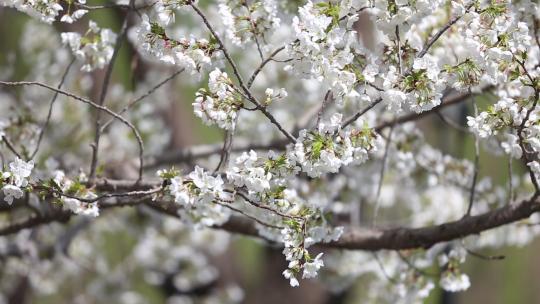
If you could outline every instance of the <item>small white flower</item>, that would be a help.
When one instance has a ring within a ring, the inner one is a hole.
[[[14,180],[15,186],[20,187],[25,187],[28,183],[27,178],[29,177],[34,166],[34,162],[32,161],[26,162],[16,157],[15,161],[9,164],[11,175]]]
[[[501,143],[501,147],[504,149],[505,153],[506,153],[513,157],[513,158],[520,159],[522,155],[522,150],[518,142],[518,136],[517,136],[513,134],[506,134],[507,140]]]
[[[277,16],[278,11],[275,0],[255,1],[251,3],[235,0],[220,0],[221,3],[218,6],[218,12],[225,27],[227,37],[235,46],[243,47],[247,43],[252,42],[259,37],[264,38],[266,33],[273,29],[279,28],[280,20]]]
[[[397,111],[401,110],[402,106],[407,100],[407,95],[403,92],[399,90],[394,89],[390,89],[383,92],[382,97],[381,95],[383,101],[387,104],[389,110],[393,111]]]
[[[7,184],[8,185],[4,185],[3,190],[4,196],[4,200],[10,205],[12,204],[14,199],[19,199],[23,197],[24,193],[19,187],[13,185]]]
[[[188,177],[192,179],[194,184],[204,193],[212,191],[222,191],[223,182],[220,176],[214,177],[205,172],[203,168],[196,166],[194,171],[190,173]]]
[[[303,274],[302,278],[304,278],[308,279],[316,277],[320,268],[324,266],[324,264],[321,258],[323,254],[324,253],[319,253],[315,259],[311,262],[308,262],[304,263],[303,270]]]
[[[176,65],[184,68],[192,74],[199,72],[211,64],[211,58],[215,52],[215,50],[207,39],[197,39],[192,35],[188,37],[182,37],[176,40],[168,37],[165,32],[164,23],[168,23],[173,21],[174,15],[169,15],[169,11],[164,11],[163,14],[158,15],[159,22],[154,22],[146,15],[142,15],[142,20],[136,30],[137,34],[137,44],[142,52],[168,64]],[[168,6],[167,10],[171,7]]]
[[[467,125],[469,126],[470,130],[476,134],[481,138],[485,138],[493,134],[495,132],[494,131],[491,126],[488,122],[489,117],[488,113],[484,112],[482,112],[476,117],[472,117],[468,116],[467,119]]]
[[[289,279],[291,288],[292,287],[296,287],[299,286],[299,282],[296,278],[293,272],[289,269],[288,269],[284,271],[283,274],[286,279]]]
[[[328,122],[326,122],[322,121],[319,125],[318,127],[319,133],[333,133],[340,129],[343,115],[340,113],[334,113]]]
[[[76,214],[86,216],[95,217],[99,216],[99,208],[97,204],[98,203],[85,203],[73,198],[63,198],[63,202],[65,207],[69,210]]]
[[[222,72],[217,68],[209,74],[209,78],[208,91],[201,89],[197,92],[195,101],[192,105],[194,106],[194,113],[203,120],[204,123],[208,125],[216,124],[221,128],[228,130],[234,130],[236,123],[237,112],[241,103],[235,92],[235,89],[231,86],[232,82],[228,77],[227,73]]]
[[[65,16],[64,14],[60,20],[62,22],[69,23],[69,24],[73,23],[74,20],[73,19],[70,15],[66,14]]]
[[[436,61],[435,58],[429,55],[425,55],[425,56],[421,58],[417,58],[414,60],[413,67],[414,70],[425,70],[427,71],[427,75],[430,80],[436,81],[440,72],[440,70]]]
[[[39,19],[47,23],[52,23],[63,9],[61,5],[55,1],[47,0],[37,0],[25,1],[11,0],[5,1],[0,1],[0,6],[9,6],[14,7],[18,10],[26,13],[31,16]]]
[[[184,186],[182,177],[178,176],[170,180],[171,184],[169,186],[169,190],[172,196],[174,196],[175,200],[176,203],[189,206],[194,204],[195,201],[194,198],[189,195],[188,189]]]
[[[76,20],[77,20],[81,18],[87,13],[88,13],[88,10],[82,9],[78,9],[80,10],[77,10],[72,13],[72,17]]]
[[[470,282],[469,277],[465,274],[455,274],[451,271],[447,271],[442,275],[442,279],[440,280],[440,284],[443,289],[450,292],[457,292],[467,290],[470,286]]]
[[[95,22],[91,21],[89,23],[89,31],[83,38],[80,34],[73,32],[61,33],[62,43],[68,45],[76,58],[84,62],[81,70],[88,72],[103,68],[111,59],[114,52],[114,45],[116,41],[116,34],[108,29],[100,29]],[[81,16],[87,13],[83,10],[78,10],[71,16]]]

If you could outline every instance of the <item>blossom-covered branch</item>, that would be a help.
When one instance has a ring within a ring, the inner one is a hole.
[[[149,285],[174,285],[185,296],[202,287],[211,289],[197,301],[241,303],[239,293],[224,291],[208,256],[223,253],[228,243],[227,232],[252,236],[281,249],[287,266],[279,270],[292,287],[319,276],[334,290],[344,290],[360,277],[375,291],[362,300],[379,303],[421,302],[437,284],[450,293],[467,289],[471,282],[461,268],[468,255],[477,256],[483,248],[526,244],[540,233],[540,184],[540,42],[538,4],[530,1],[437,0],[433,1],[339,0],[284,1],[280,0],[218,0],[200,3],[195,0],[136,0],[95,5],[91,0],[0,0],[2,13],[31,16],[16,39],[6,39],[6,55],[0,53],[0,191],[0,211],[6,220],[0,228],[0,257],[16,258],[27,266],[5,263],[6,273],[28,278],[31,288],[52,293],[80,271],[92,269],[96,277],[108,277],[77,289],[82,301],[123,303],[127,300],[100,290],[137,290],[129,279],[115,280],[141,274]],[[107,251],[100,247],[110,237],[129,241],[118,264],[108,265]],[[117,30],[107,28],[97,14],[107,10],[120,17]],[[505,181],[487,174],[484,162],[493,167],[504,163]],[[435,113],[446,125],[435,125],[423,118]],[[482,159],[487,152],[499,158],[494,162]],[[464,143],[471,137],[474,141],[474,152]]]

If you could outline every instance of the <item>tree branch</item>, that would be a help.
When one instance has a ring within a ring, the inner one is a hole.
[[[445,108],[462,102],[466,100],[472,95],[466,91],[452,94],[442,100],[441,104],[435,107],[430,110],[419,113],[413,113],[405,115],[393,120],[383,122],[375,127],[375,131],[379,132],[384,129],[392,126],[402,124],[407,122],[414,121],[418,120],[434,112],[440,111]],[[486,92],[493,88],[491,85],[482,89],[480,93],[472,93],[475,94],[481,94]]]
[[[131,130],[135,137],[137,141],[139,149],[139,164],[142,169],[144,165],[143,155],[144,149],[142,139],[140,134],[133,124],[121,116],[116,113],[105,106],[97,104],[90,100],[72,93],[59,89],[55,88],[51,86],[40,82],[32,81],[9,82],[5,81],[0,81],[0,85],[11,86],[22,86],[33,85],[45,88],[52,91],[71,98],[89,105],[98,110],[105,112],[115,118],[119,120]]]
[[[466,217],[459,220],[438,225],[419,228],[370,229],[352,228],[345,232],[339,240],[335,242],[325,245],[334,248],[350,249],[373,250],[399,250],[419,248],[428,248],[438,243],[445,242],[475,234],[528,218],[534,213],[540,211],[540,205],[536,200],[536,196],[533,199],[505,206],[479,215]]]
[[[453,25],[459,20],[466,14],[467,14],[474,4],[474,2],[467,6],[464,14],[453,18],[430,39],[419,53],[417,56],[418,58],[422,58],[428,51],[439,38]]]
[[[131,10],[128,10],[124,18],[120,34],[116,41],[111,59],[107,67],[104,78],[102,83],[101,90],[97,104],[103,107],[110,82],[115,61],[118,56],[123,41],[127,35],[128,25],[128,21]],[[96,112],[94,140],[92,146],[92,155],[89,175],[89,179],[92,184],[95,180],[95,177],[98,163],[99,145],[102,133],[101,124],[101,111]],[[142,180],[142,173],[143,167],[140,165],[138,181]],[[134,4],[134,0],[130,0],[129,5],[131,8]]]
[[[208,29],[214,37],[219,45],[221,50],[223,53],[225,58],[233,70],[233,72],[237,79],[240,86],[244,92],[247,96],[249,101],[253,103],[259,111],[266,116],[271,123],[275,125],[282,134],[292,142],[296,142],[296,138],[293,136],[286,130],[283,127],[267,109],[254,97],[249,89],[245,84],[237,66],[230,55],[221,39],[212,26],[209,22],[207,18],[204,14],[194,3],[189,3],[194,10],[201,18]]]
[[[39,133],[37,142],[35,147],[34,150],[30,156],[30,159],[34,159],[35,156],[39,150],[40,146],[46,130],[50,122],[52,115],[53,108],[59,94],[58,92],[55,92],[50,102],[50,103],[46,119],[41,128]],[[64,73],[57,87],[60,90],[65,81],[70,69],[74,63],[76,59],[75,56],[70,62],[66,68]]]
[[[34,227],[55,222],[67,222],[71,216],[71,214],[66,212],[60,212],[52,214],[43,216],[33,216],[26,219],[9,225],[4,227],[0,228],[0,236],[3,236],[13,234],[25,229]]]
[[[211,144],[191,147],[177,151],[170,152],[154,156],[147,159],[145,168],[151,168],[178,163],[188,162],[199,159],[204,158],[221,153],[222,149],[222,144]],[[418,120],[426,116],[450,106],[463,102],[471,95],[467,92],[461,92],[450,95],[443,99],[442,103],[438,106],[430,110],[420,113],[412,113],[393,120],[383,122],[376,126],[375,130],[380,133],[383,129],[408,122]],[[233,152],[240,152],[252,150],[283,150],[289,141],[285,139],[279,139],[266,144],[248,144],[235,146],[230,150]],[[366,112],[374,107],[381,100],[377,100],[365,108],[344,121],[343,127],[349,125]],[[493,87],[486,87],[481,92],[485,92]]]
[[[164,154],[151,157],[146,160],[145,168],[153,168],[165,165],[188,162],[218,154],[222,152],[223,148],[222,144],[214,144],[194,146],[176,151],[172,151]],[[232,152],[242,152],[252,150],[283,150],[289,141],[286,139],[279,139],[266,144],[246,144],[234,146],[231,149]]]
[[[318,244],[318,246],[329,248],[375,251],[382,250],[400,250],[420,248],[428,248],[438,243],[446,242],[476,234],[525,219],[535,213],[540,211],[540,204],[537,200],[538,196],[535,195],[529,200],[507,205],[487,212],[480,215],[465,217],[458,220],[442,224],[418,228],[390,228],[386,229],[376,228],[348,227],[338,241],[327,243]],[[115,198],[114,202],[100,203],[100,208],[109,209],[143,204],[161,213],[177,217],[180,206],[174,203],[165,201],[153,201],[147,198],[139,199],[127,198],[129,199]],[[12,234],[21,230],[55,222],[65,222],[72,216],[70,213],[61,212],[50,215],[35,217],[31,217],[25,220],[0,228],[0,236]],[[220,226],[211,227],[230,232],[264,239],[258,233],[253,221],[245,217],[232,215],[228,222]],[[108,187],[112,185],[125,186],[133,185],[133,181],[110,181],[106,184],[98,181],[95,187]],[[150,187],[149,183],[143,187]]]

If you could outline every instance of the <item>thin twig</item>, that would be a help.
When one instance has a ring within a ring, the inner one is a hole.
[[[466,214],[464,215],[467,217],[471,215],[472,208],[475,200],[476,188],[477,181],[479,168],[479,139],[477,135],[473,133],[474,139],[474,144],[475,150],[473,176],[472,184],[469,197],[469,203]],[[472,97],[474,113],[475,118],[478,114],[478,110],[474,96],[472,96]],[[469,91],[470,93],[470,88]]]
[[[222,166],[224,164],[227,162],[229,157],[232,145],[233,135],[234,130],[228,130],[224,132],[224,137],[222,150],[220,156],[220,160],[214,171],[214,173],[218,172]]]
[[[49,107],[47,116],[45,122],[41,128],[40,131],[36,145],[33,152],[30,156],[30,160],[34,158],[38,151],[46,130],[50,122],[54,105],[56,101],[59,94],[58,92],[55,92],[51,100]],[[70,69],[74,63],[75,62],[75,58],[73,58],[66,68],[64,73],[57,87],[59,89],[61,89],[62,85],[63,85],[68,74]]]
[[[386,168],[391,144],[394,127],[391,127],[389,133],[387,142],[381,166],[380,173],[380,177],[377,189],[377,191],[375,199],[375,206],[373,218],[373,226],[375,226],[379,210],[380,204],[379,205],[380,196]]]
[[[463,127],[454,121],[443,115],[441,112],[437,111],[435,113],[440,119],[442,121],[451,127],[455,129],[460,132],[470,134],[468,133],[472,133],[469,130]]]
[[[512,202],[515,198],[515,195],[513,187],[513,159],[512,155],[509,155],[508,166],[508,188],[509,186],[508,193],[509,193],[508,198],[508,203]]]
[[[504,255],[485,255],[472,250],[468,248],[467,248],[463,240],[461,242],[461,246],[463,247],[468,254],[474,257],[484,260],[490,260],[488,261],[497,260],[502,260],[506,258]]]
[[[444,108],[466,101],[472,95],[467,91],[454,94],[450,94],[442,98],[441,104],[429,110],[419,113],[413,113],[399,117],[399,118],[386,121],[379,124],[375,127],[375,131],[379,132],[386,128],[396,125],[418,120],[433,113],[441,110]],[[482,88],[480,93],[473,93],[473,95],[484,93],[492,89],[494,86],[487,86]]]
[[[464,15],[457,16],[452,19],[442,28],[426,43],[422,50],[418,53],[417,57],[422,58],[428,51],[439,38],[453,25],[465,15],[471,9],[474,4],[474,2],[473,2],[467,6]]]
[[[304,218],[302,217],[291,215],[286,214],[267,206],[259,204],[255,202],[250,199],[244,194],[240,192],[236,192],[236,194],[237,194],[250,204],[255,207],[269,211],[281,217],[298,220],[303,220]]]
[[[395,32],[397,43],[398,50],[397,55],[398,59],[399,73],[402,74],[403,72],[403,68],[401,54],[401,44],[399,31],[399,27],[397,24],[395,27]]]
[[[325,96],[317,114],[317,118],[316,127],[320,124],[322,117],[322,115],[327,105],[329,100],[332,98],[332,94],[331,90],[328,90]]]
[[[46,84],[40,82],[30,81],[10,82],[0,81],[0,85],[13,86],[21,86],[32,85],[39,86],[58,93],[72,98],[76,100],[80,101],[108,114],[114,117],[119,120],[129,128],[132,132],[136,138],[139,148],[139,158],[140,166],[139,175],[142,176],[142,171],[144,164],[143,156],[144,150],[142,138],[137,130],[134,125],[124,118],[108,108],[104,106],[99,105],[92,101],[69,92],[58,89]]]
[[[138,103],[155,92],[158,89],[165,84],[172,80],[177,76],[186,70],[184,69],[186,68],[181,68],[168,77],[157,84],[145,93],[128,103],[122,110],[118,112],[119,116],[123,114],[133,107]],[[112,123],[114,122],[114,119],[111,119],[104,124],[103,123],[102,129],[101,127],[102,132]]]
[[[353,123],[359,118],[373,108],[382,101],[382,98],[378,98],[378,99],[371,103],[370,105],[363,109],[359,111],[350,117],[345,120],[342,126],[342,128],[344,128],[349,125]]]
[[[525,117],[518,128],[517,133],[519,140],[519,145],[523,152],[523,157],[527,162],[531,161],[524,142],[523,130],[530,117],[531,113],[535,110],[537,105],[540,98],[540,89],[536,86],[532,88],[535,90],[533,105],[528,109]],[[528,169],[529,175],[532,182],[535,188],[535,195],[540,194],[540,186],[536,177],[535,173],[529,168]],[[531,81],[531,85],[534,84],[534,81],[523,63],[521,62],[514,56],[514,57],[518,63],[522,68],[527,76]]]
[[[212,202],[219,205],[229,209],[233,211],[243,215],[252,220],[264,226],[275,229],[279,229],[280,230],[284,228],[284,227],[279,226],[267,223],[245,212],[230,205],[230,203],[225,203],[216,200],[212,201]]]
[[[194,146],[179,150],[166,153],[149,158],[145,168],[152,168],[164,165],[168,165],[172,164],[190,162],[198,159],[210,157],[223,151],[223,145],[218,143],[214,144]],[[278,139],[280,140],[275,140],[269,143],[251,143],[233,146],[230,149],[231,152],[246,152],[250,150],[260,150],[264,151],[271,150],[283,150],[288,142],[286,139]]]
[[[292,142],[296,142],[296,138],[283,128],[280,123],[278,123],[274,116],[263,106],[257,100],[252,94],[248,87],[244,83],[243,79],[235,63],[230,55],[221,39],[213,28],[204,14],[194,3],[190,3],[191,6],[195,11],[201,18],[208,29],[214,37],[218,43],[227,61],[233,70],[234,75],[237,79],[240,86],[249,99],[270,121],[273,124]]]
[[[269,62],[272,61],[275,56],[285,49],[285,46],[283,46],[278,48],[271,53],[268,58],[261,62],[261,63],[258,67],[253,73],[249,79],[247,83],[247,87],[250,88],[258,75]]]
[[[6,135],[3,135],[2,138],[1,138],[6,145],[9,150],[17,157],[20,159],[22,159],[22,158],[21,154],[17,151],[13,145],[7,137]]]
[[[74,5],[79,8],[89,10],[97,10],[115,8],[127,10],[133,9],[137,11],[143,9],[151,7],[155,5],[158,1],[154,1],[151,3],[146,4],[136,7],[131,6],[133,5],[127,4],[115,4],[93,5],[88,5],[77,2],[73,2],[73,6]]]
[[[401,251],[397,251],[397,253],[401,260],[406,263],[408,267],[412,269],[419,274],[426,276],[433,277],[438,277],[438,275],[433,273],[431,273],[417,267],[409,260],[403,255]]]
[[[110,82],[114,65],[123,41],[127,33],[128,27],[128,21],[131,10],[128,10],[124,18],[120,34],[117,39],[114,49],[112,57],[107,67],[104,79],[102,83],[100,95],[97,104],[101,106],[104,105],[105,98],[107,94]],[[101,111],[96,112],[95,124],[94,141],[92,145],[92,154],[89,175],[89,180],[91,184],[95,181],[99,150],[99,145],[102,133],[101,126]],[[139,182],[142,178],[142,165],[139,172]],[[129,6],[133,7],[134,0],[130,0]]]
[[[398,281],[387,273],[383,263],[381,262],[377,253],[375,252],[372,253],[372,254],[384,277],[391,283],[395,285],[398,284]]]

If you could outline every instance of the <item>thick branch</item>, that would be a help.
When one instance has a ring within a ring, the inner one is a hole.
[[[8,235],[13,234],[25,229],[35,227],[54,222],[65,222],[70,219],[71,214],[65,212],[56,213],[44,216],[33,216],[21,221],[8,225],[4,227],[0,228],[0,236]]]
[[[336,248],[349,249],[371,250],[372,251],[385,249],[392,250],[400,250],[418,248],[428,248],[438,243],[454,240],[508,224],[516,222],[527,218],[536,212],[540,211],[540,204],[536,201],[531,200],[508,205],[479,215],[467,217],[455,221],[433,226],[418,228],[370,229],[352,228],[345,232],[343,236],[336,242],[327,244],[328,247]]]
[[[525,219],[534,213],[540,211],[540,204],[535,199],[509,205],[478,215],[463,218],[459,220],[438,225],[419,228],[407,228],[373,229],[349,227],[338,241],[325,244],[317,244],[322,247],[331,248],[375,251],[382,250],[399,250],[419,248],[428,248],[438,243],[450,241],[479,233]],[[213,228],[220,229],[233,233],[256,237],[260,237],[251,220],[238,216],[233,216],[228,222],[221,226]],[[166,204],[153,202],[148,205],[157,211],[178,217],[175,204]]]
[[[498,227],[513,223],[527,218],[536,212],[540,212],[540,204],[535,196],[533,199],[507,205],[480,215],[465,217],[459,220],[437,225],[418,228],[403,228],[375,229],[349,227],[337,242],[318,245],[328,248],[348,249],[374,251],[383,250],[399,250],[419,248],[428,248],[438,243],[450,241],[479,233]],[[158,201],[144,199],[119,199],[115,202],[100,204],[101,208],[107,209],[144,204],[161,213],[178,217],[178,205],[170,202]],[[7,235],[19,232],[21,230],[55,222],[66,222],[72,214],[63,212],[40,217],[31,217],[25,220],[0,228],[0,235]],[[232,216],[228,222],[220,226],[212,228],[221,229],[230,232],[260,238],[252,220],[241,216]],[[118,185],[124,184],[119,180]],[[110,186],[116,182],[109,182]]]
[[[540,212],[540,204],[534,196],[532,199],[513,204],[509,204],[480,215],[465,217],[459,220],[438,225],[416,228],[392,228],[386,229],[349,227],[338,241],[319,245],[330,248],[365,250],[374,251],[387,249],[392,250],[398,250],[418,248],[428,248],[438,243],[445,242],[480,233],[498,227],[513,223],[527,218],[536,212]],[[253,221],[241,216],[233,216],[228,222],[221,226],[213,228],[221,229],[234,233],[256,237],[260,237],[255,229]],[[146,204],[156,211],[177,217],[179,206],[173,203],[151,201]]]

